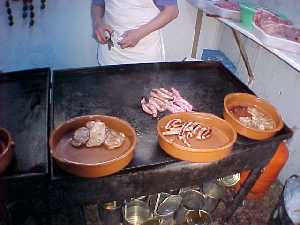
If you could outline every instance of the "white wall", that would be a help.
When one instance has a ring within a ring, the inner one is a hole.
[[[22,9],[22,4],[19,2],[13,2],[14,8],[13,13],[16,17],[16,24],[12,27],[7,26],[7,15],[3,7],[0,7],[0,69],[7,71],[49,66],[55,68],[62,68],[88,66],[96,65],[96,44],[91,37],[91,31],[89,9],[89,5],[88,1],[76,0],[53,0],[47,2],[47,8],[43,13],[37,8],[36,23],[32,28],[28,28],[28,19],[26,24],[21,17]]]
[[[4,7],[0,6],[0,70],[6,71],[10,71],[41,67],[51,67],[54,69],[96,66],[96,43],[91,36],[90,1],[84,0],[52,0],[47,2],[47,9],[43,12],[36,8],[36,23],[32,28],[28,28],[28,19],[26,23],[21,17],[22,11],[22,6],[21,2],[12,2],[13,8],[13,13],[16,18],[16,24],[12,27],[8,27],[7,15]],[[166,40],[166,53],[168,61],[175,60],[181,60],[186,56],[190,56],[196,15],[196,10],[184,0],[179,0],[180,16],[164,30],[163,34]],[[40,1],[35,1],[38,8]]]
[[[196,22],[197,10],[192,6],[185,0],[177,0],[179,8],[180,13],[178,18],[173,22],[166,27],[163,31],[163,35],[165,40],[166,54],[166,61],[180,61],[185,57],[189,57],[191,56],[195,25]]]
[[[278,109],[287,125],[294,130],[294,136],[288,143],[288,147],[290,154],[288,162],[284,168],[280,175],[280,179],[283,183],[291,174],[300,174],[300,166],[299,162],[300,158],[300,116],[300,106],[299,102],[300,90],[300,73],[296,71],[284,62],[272,54],[249,39],[242,36],[248,56],[252,70],[255,76],[255,81],[253,87],[251,88],[257,95],[266,99],[269,101]],[[247,83],[247,73],[246,68],[239,53],[237,44],[235,43],[233,35],[230,29],[223,24],[223,31],[220,35],[220,40],[218,48],[226,54],[237,67],[237,77],[245,83]]]

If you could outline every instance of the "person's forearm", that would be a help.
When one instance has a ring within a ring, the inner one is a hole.
[[[160,29],[169,23],[177,17],[179,13],[178,8],[176,5],[169,5],[171,6],[167,6],[159,13],[160,14],[148,23],[140,27],[139,30],[141,30],[143,37],[144,37],[157,30]]]
[[[102,23],[102,19],[104,15],[105,9],[105,7],[100,5],[96,5],[92,4],[91,9],[91,15],[93,23],[93,25],[95,25],[101,23]]]

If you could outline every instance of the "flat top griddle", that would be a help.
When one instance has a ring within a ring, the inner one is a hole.
[[[160,148],[157,142],[156,126],[158,119],[164,115],[154,119],[142,111],[140,101],[143,96],[148,96],[152,88],[164,87],[167,88],[174,87],[179,90],[183,97],[189,101],[194,107],[195,111],[212,113],[218,116],[222,117],[223,111],[223,102],[225,95],[235,92],[241,92],[254,93],[249,89],[221,64],[214,62],[184,62],[180,63],[168,63],[146,64],[113,66],[71,70],[54,71],[53,78],[53,103],[51,124],[53,128],[73,117],[90,114],[100,114],[116,116],[128,121],[136,130],[138,137],[138,143],[133,161],[124,171],[164,164],[177,161],[164,153]],[[236,145],[248,145],[257,144],[260,142],[247,139],[239,136]],[[53,165],[53,178],[60,178],[68,175]],[[289,134],[289,130],[285,127],[277,136]],[[239,152],[243,148],[237,148]],[[237,150],[235,149],[233,155]]]
[[[0,127],[6,128],[11,134],[12,138],[15,143],[14,156],[12,163],[4,175],[0,179],[36,176],[43,176],[47,174],[48,170],[48,157],[47,148],[48,126],[48,112],[50,72],[49,69],[38,69],[36,70],[32,70],[0,74]]]

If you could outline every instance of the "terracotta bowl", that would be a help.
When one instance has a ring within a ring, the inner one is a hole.
[[[58,127],[52,132],[49,143],[50,147],[50,151],[52,156],[60,168],[67,172],[81,177],[92,178],[110,175],[119,171],[128,165],[132,159],[137,141],[137,137],[134,129],[130,124],[125,121],[115,117],[100,115],[91,115],[89,116],[83,116],[74,118],[66,122]],[[95,121],[99,120],[105,123],[108,127],[120,132],[124,133],[126,137],[124,143],[118,148],[110,150],[103,145],[98,147],[88,148],[84,147],[76,148],[70,144],[70,140],[75,130],[83,126],[89,121]]]
[[[283,122],[280,115],[275,108],[275,107],[263,99],[246,93],[232,93],[234,94],[229,94],[225,97],[224,102],[224,119],[230,123],[236,130],[239,134],[248,138],[256,140],[262,140],[267,139],[275,135],[279,131],[283,128]],[[261,130],[247,127],[240,122],[229,110],[233,106],[237,106],[235,105],[250,106],[256,107],[259,110],[268,115],[274,120],[276,125],[275,128],[267,130]]]
[[[6,169],[9,165],[12,159],[13,154],[13,150],[12,148],[14,144],[10,135],[8,131],[2,128],[0,128],[0,174],[2,174]]]
[[[158,137],[159,143],[162,149],[168,154],[175,158],[192,162],[210,162],[222,159],[228,155],[229,155],[235,142],[237,138],[236,132],[230,124],[224,120],[212,114],[205,113],[191,112],[186,112],[182,113],[177,113],[168,115],[162,118],[158,123],[157,127]],[[206,140],[200,141],[195,140],[191,139],[191,146],[189,147],[185,146],[176,136],[165,136],[161,133],[165,130],[165,126],[171,119],[180,119],[183,121],[195,121],[210,127],[212,128],[212,136]]]

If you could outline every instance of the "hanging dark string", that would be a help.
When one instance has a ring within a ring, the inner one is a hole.
[[[29,17],[29,27],[32,27],[35,23],[35,15],[36,17],[35,11],[34,13],[35,8],[33,4],[33,0],[21,0],[19,1],[23,3],[22,10],[22,18],[25,19]],[[8,18],[8,22],[9,26],[13,26],[14,24],[14,18],[11,6],[11,1],[9,0],[5,0],[5,6]],[[46,8],[46,0],[40,0],[41,4],[40,5],[40,9],[43,10]]]
[[[27,17],[28,13],[27,15],[28,8],[27,1],[25,0],[23,0],[23,14],[22,15],[23,19],[27,18]]]
[[[41,10],[44,10],[46,7],[46,0],[41,0],[41,8],[40,6]]]
[[[14,24],[14,18],[12,12],[11,6],[10,5],[10,1],[8,0],[6,0],[5,3],[6,10],[8,17],[9,26],[13,26]]]
[[[30,21],[29,26],[32,27],[33,26],[35,21],[34,20],[35,15],[34,12],[34,6],[32,2],[32,0],[29,0],[29,4],[30,14]]]

